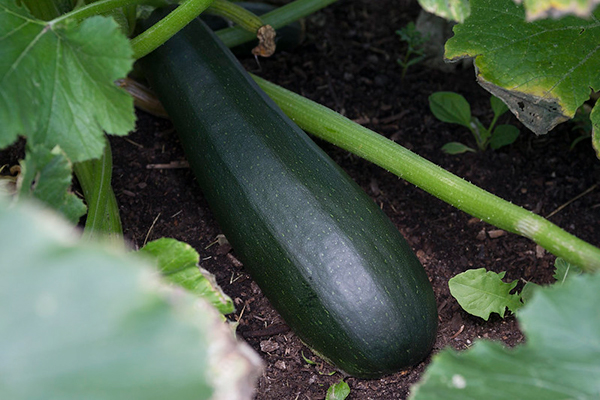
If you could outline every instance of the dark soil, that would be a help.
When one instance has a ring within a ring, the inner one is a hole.
[[[453,91],[463,94],[471,102],[473,114],[488,123],[490,119],[489,95],[475,83],[473,69],[459,69],[451,74],[429,69],[420,64],[410,68],[404,81],[400,80],[401,69],[396,60],[406,48],[394,32],[417,18],[419,11],[416,1],[382,0],[347,0],[335,4],[306,20],[307,37],[304,43],[292,52],[281,52],[257,64],[253,57],[243,61],[247,69],[333,109],[397,142],[448,170],[509,201],[545,216],[600,181],[600,162],[593,153],[589,140],[581,141],[572,151],[569,146],[581,133],[565,123],[547,136],[537,138],[508,114],[500,122],[516,124],[523,133],[515,144],[498,150],[452,156],[440,152],[440,146],[450,141],[459,141],[475,146],[467,129],[437,121],[429,111],[428,96],[435,91]],[[185,157],[170,122],[140,112],[137,130],[125,138],[111,138],[114,158],[114,188],[120,206],[125,235],[134,247],[141,247],[145,241],[165,237],[172,237],[191,244],[201,253],[202,266],[215,274],[220,285],[236,301],[237,313],[228,317],[239,321],[238,333],[265,359],[266,367],[258,383],[256,399],[324,399],[328,386],[342,377],[310,352],[289,330],[235,257],[235,251],[213,243],[221,232],[190,170],[176,167]],[[509,315],[504,320],[494,314],[488,322],[465,313],[450,295],[447,283],[451,277],[468,269],[482,267],[496,272],[507,271],[506,279],[544,284],[552,282],[554,257],[529,240],[512,234],[491,238],[488,233],[497,229],[452,207],[380,168],[328,144],[318,142],[381,207],[407,239],[426,269],[435,291],[439,309],[439,331],[433,354],[448,346],[462,350],[481,338],[494,339],[513,347],[524,341],[515,318]],[[600,192],[600,187],[568,205],[550,218],[552,222],[594,245],[600,245]],[[406,399],[412,384],[418,381],[430,358],[413,368],[378,380],[345,379],[352,389],[349,399]]]

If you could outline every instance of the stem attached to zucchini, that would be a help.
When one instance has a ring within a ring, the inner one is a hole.
[[[589,271],[600,270],[600,249],[572,235],[545,219],[533,213],[500,198],[460,178],[388,139],[356,123],[325,107],[256,76],[252,76],[256,82],[278,105],[286,114],[304,130],[376,164],[459,209],[501,229],[527,237],[554,254]]]
[[[131,40],[131,44],[133,49],[133,55],[134,59],[138,59],[148,54],[165,42],[199,15],[212,4],[213,0],[186,0],[161,20],[138,36]]]
[[[278,29],[299,19],[307,16],[337,1],[338,0],[296,0],[291,3],[287,4],[261,16],[262,21],[266,24],[271,25],[274,29]],[[253,34],[237,26],[218,31],[217,35],[226,46],[231,48],[251,40],[255,38]]]
[[[74,164],[74,171],[83,190],[88,207],[88,212],[83,234],[84,238],[90,239],[97,236],[108,237],[110,242],[121,247],[124,245],[122,234],[122,229],[118,205],[111,185],[112,165],[112,154],[109,142],[106,140],[104,152],[100,159],[95,159],[77,163]]]
[[[227,19],[249,32],[255,34],[264,24],[260,17],[259,17],[242,7],[236,4],[226,0],[215,0],[207,10],[207,13],[217,15]]]

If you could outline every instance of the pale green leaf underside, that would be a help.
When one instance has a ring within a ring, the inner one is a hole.
[[[224,293],[221,288],[216,282],[214,275],[199,266],[199,254],[188,244],[169,238],[162,238],[149,243],[138,251],[140,254],[150,256],[157,264],[158,269],[169,282],[182,287],[194,294],[205,299],[215,306],[222,313],[226,315],[235,311],[232,299]]]
[[[45,145],[49,148],[59,145],[72,161],[80,161],[100,156],[104,143],[102,139],[103,130],[111,134],[124,135],[134,128],[133,100],[126,92],[115,86],[114,81],[127,75],[133,63],[129,42],[112,19],[101,17],[93,17],[80,24],[47,22],[36,20],[24,9],[15,6],[13,0],[0,0],[0,126],[0,149],[10,144],[20,135],[26,136],[32,145]]]
[[[457,275],[449,280],[448,284],[452,295],[466,312],[484,319],[488,320],[491,313],[496,312],[503,318],[507,308],[514,312],[522,306],[519,295],[509,293],[517,286],[517,282],[506,283],[502,281],[505,272],[498,274],[492,271],[487,271],[483,268],[469,270]]]
[[[454,28],[455,36],[446,43],[446,58],[457,59],[464,57],[474,57],[480,84],[495,95],[501,98],[524,124],[538,134],[546,133],[559,123],[573,117],[577,108],[590,96],[590,88],[600,89],[600,76],[597,72],[600,65],[600,24],[595,15],[591,20],[584,20],[574,17],[567,17],[557,20],[552,19],[526,23],[524,9],[510,0],[471,0],[471,16]]]
[[[3,311],[0,316],[0,399],[93,399],[98,400],[209,399],[211,392],[207,379],[209,328],[213,322],[205,311],[196,306],[195,299],[182,293],[168,296],[148,267],[132,255],[121,254],[98,247],[78,245],[73,230],[55,216],[32,207],[8,208],[6,202],[0,200],[0,253],[2,257],[0,264],[0,303]]]
[[[600,1],[598,0],[514,0],[518,4],[522,3],[527,11],[527,20],[533,20],[551,17],[554,18],[560,18],[569,14],[573,14],[584,18],[589,16],[594,8]]]
[[[424,375],[424,379],[412,393],[410,400],[500,400],[509,399],[532,400],[565,400],[570,399],[591,400],[600,398],[600,316],[597,306],[600,302],[600,275],[575,276],[559,287],[540,288],[534,292],[533,299],[516,315],[526,337],[525,344],[509,350],[500,344],[487,341],[479,341],[470,349],[461,353],[451,350],[444,350],[436,356]]]
[[[428,12],[449,20],[453,20],[459,22],[463,22],[464,20],[470,14],[469,0],[418,0],[421,7]]]

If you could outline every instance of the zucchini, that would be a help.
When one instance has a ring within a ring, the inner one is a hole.
[[[422,266],[398,230],[378,207],[344,171],[338,166],[261,91],[230,52],[200,20],[195,20],[165,44],[141,60],[142,69],[174,123],[189,162],[220,226],[247,270],[288,325],[311,349],[346,373],[357,377],[375,378],[418,363],[428,355],[436,338],[437,310],[431,285]]]

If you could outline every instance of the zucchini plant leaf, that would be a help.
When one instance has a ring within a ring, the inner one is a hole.
[[[424,10],[431,13],[446,19],[461,22],[470,14],[470,9],[469,0],[418,0],[419,3]]]
[[[480,268],[466,271],[451,278],[448,283],[452,295],[466,312],[487,320],[492,312],[498,313],[503,318],[507,308],[513,312],[523,306],[519,295],[509,293],[514,289],[518,282],[514,281],[510,283],[502,282],[505,272],[497,273]]]
[[[589,16],[595,7],[600,1],[598,0],[514,0],[518,4],[523,3],[527,11],[527,18],[529,21],[551,17],[554,18],[560,18],[566,15],[573,14],[584,18]]]
[[[478,81],[482,87],[503,100],[522,123],[537,134],[545,134],[558,124],[573,117],[577,109],[590,96],[590,89],[600,90],[600,76],[597,72],[600,61],[600,54],[597,50],[600,39],[600,26],[597,22],[600,12],[596,10],[592,19],[586,20],[570,16],[558,20],[554,19],[526,22],[524,9],[510,0],[471,0],[471,14],[465,21],[454,28],[455,35],[446,44],[445,55],[448,59],[455,60],[466,57],[474,57]]]
[[[139,250],[140,254],[149,256],[155,261],[159,270],[166,280],[174,284],[182,287],[194,294],[207,300],[223,314],[228,314],[234,312],[235,308],[233,302],[230,297],[225,294],[217,283],[214,275],[199,266],[199,254],[189,244],[168,238],[163,238],[147,243],[143,248]]]
[[[73,162],[100,157],[104,145],[103,130],[111,134],[124,135],[134,128],[135,120],[132,97],[114,84],[115,80],[126,76],[133,64],[131,45],[112,18],[98,17],[87,18],[80,24],[67,20],[44,21],[36,19],[23,7],[16,6],[14,0],[0,0],[0,126],[0,148],[10,145],[20,135],[27,137],[30,145],[46,145],[49,149],[58,144]]]
[[[0,264],[0,301],[3,311],[0,315],[0,399],[94,399],[98,400],[131,399],[209,399],[212,391],[207,372],[209,365],[209,332],[215,320],[223,324],[218,313],[209,306],[199,307],[196,299],[182,291],[176,292],[162,285],[152,270],[136,256],[90,244],[84,245],[78,242],[74,229],[48,211],[22,205],[10,209],[0,198],[0,253],[2,257]]]
[[[62,150],[57,146],[52,150],[39,146],[28,148],[25,159],[21,163],[21,173],[19,177],[19,198],[26,198],[32,197],[41,201],[59,212],[75,225],[86,212],[86,207],[81,199],[70,191],[73,173],[71,164]]]
[[[536,400],[597,399],[600,392],[600,314],[597,306],[600,302],[600,274],[575,276],[562,286],[554,285],[537,289],[531,301],[517,313],[517,318],[526,338],[525,343],[510,350],[496,342],[478,341],[469,349],[463,352],[447,349],[437,354],[426,371],[422,380],[412,390],[409,400],[472,400],[479,399],[498,400],[509,399]]]

